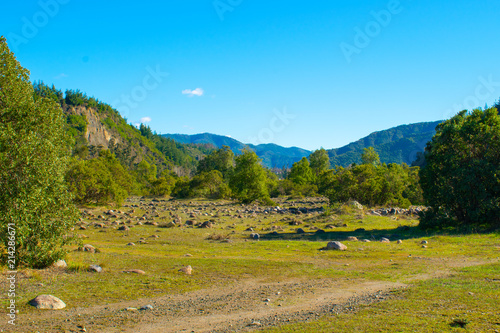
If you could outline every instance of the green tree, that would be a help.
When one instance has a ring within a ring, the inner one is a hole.
[[[53,99],[42,97],[35,99],[34,89],[29,79],[29,72],[21,66],[9,49],[4,37],[0,37],[0,240],[4,247],[0,252],[2,262],[6,262],[10,254],[6,249],[15,247],[16,265],[40,268],[48,266],[65,255],[65,251],[63,247],[70,239],[64,235],[75,223],[78,215],[66,186],[64,178],[68,165],[70,151],[67,144],[70,140],[65,132],[65,119],[62,109]]]
[[[221,172],[217,170],[213,170],[208,172],[204,172],[198,175],[194,176],[190,183],[191,196],[198,197],[203,197],[211,199],[221,199],[230,197],[230,190],[227,184],[224,180]]]
[[[199,161],[197,169],[197,174],[208,172],[215,170],[219,171],[225,179],[229,176],[234,166],[234,154],[228,146],[223,146],[222,148],[214,151],[203,159]]]
[[[330,162],[328,154],[326,150],[322,148],[320,149],[315,151],[309,156],[310,166],[310,167],[318,180],[320,175],[330,169]]]
[[[249,203],[258,200],[264,203],[270,203],[270,199],[267,186],[266,170],[261,166],[261,161],[255,153],[250,150],[244,150],[242,154],[236,157],[236,164],[230,180],[230,188],[237,199],[244,203]]]
[[[361,156],[362,164],[380,165],[380,159],[378,154],[373,147],[367,147],[369,148],[364,148]]]
[[[66,178],[69,187],[75,198],[75,201],[80,204],[99,204],[101,205],[113,203],[120,206],[128,195],[136,190],[136,183],[134,179],[109,150],[100,150],[99,157],[89,160],[76,161],[67,173]]]
[[[500,116],[495,108],[485,110],[477,109],[471,112],[463,111],[450,119],[438,125],[436,134],[426,147],[425,154],[427,165],[420,171],[421,183],[426,204],[431,208],[422,216],[420,224],[423,228],[437,227],[500,228]]]
[[[289,174],[288,179],[289,179],[296,184],[301,185],[311,184],[314,180],[314,175],[307,158],[303,157],[299,162],[294,163]]]

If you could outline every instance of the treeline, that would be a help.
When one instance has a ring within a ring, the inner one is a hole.
[[[254,152],[247,150],[236,158],[227,146],[212,153],[199,162],[196,175],[192,179],[184,178],[177,182],[173,190],[172,195],[179,198],[198,197],[204,197],[213,199],[228,198],[235,198],[243,202],[251,202],[256,200],[266,203],[272,203],[272,198],[281,196],[298,197],[323,195],[328,197],[331,202],[342,202],[350,200],[356,200],[363,204],[371,206],[380,205],[394,205],[405,207],[422,204],[423,200],[422,191],[419,184],[419,167],[410,167],[405,164],[382,164],[377,153],[371,148],[366,148],[361,158],[363,163],[345,168],[339,167],[331,170],[328,154],[324,149],[317,150],[308,157],[293,164],[291,170],[282,170],[281,179],[274,173],[262,167],[259,159]]]

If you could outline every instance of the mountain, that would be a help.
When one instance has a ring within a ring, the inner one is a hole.
[[[262,144],[258,145],[246,144],[232,138],[208,133],[201,134],[192,135],[176,134],[164,134],[163,136],[184,144],[209,144],[215,147],[220,148],[225,145],[230,147],[235,154],[240,154],[243,149],[247,147],[254,151],[263,161],[263,165],[270,168],[281,168],[285,166],[291,167],[295,162],[299,161],[302,157],[306,157],[310,155],[311,151],[295,147],[286,148],[275,144]]]
[[[332,166],[341,166],[345,167],[353,163],[361,164],[361,155],[364,148],[373,147],[380,157],[381,162],[386,163],[403,163],[410,164],[417,159],[417,152],[423,152],[427,142],[431,140],[435,133],[435,127],[443,121],[436,121],[434,122],[426,122],[404,125],[373,133],[357,141],[340,148],[328,150],[328,153]]]
[[[114,109],[110,106],[77,90],[68,90],[64,93],[53,86],[50,87],[39,81],[33,83],[35,95],[49,98],[60,104],[67,120],[67,130],[74,139],[72,145],[73,155],[80,159],[87,160],[98,156],[100,150],[109,149],[126,169],[135,170],[140,162],[144,161],[156,167],[158,174],[164,170],[173,171],[180,175],[189,175],[196,167],[197,161],[213,150],[213,148],[197,145],[186,145],[153,133],[149,127],[142,125],[138,128],[131,125]]]

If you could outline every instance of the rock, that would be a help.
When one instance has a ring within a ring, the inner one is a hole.
[[[146,306],[142,306],[139,310],[144,311],[149,310],[153,310],[153,306],[151,305],[144,305]]]
[[[85,252],[96,253],[97,251],[97,249],[93,246],[89,244],[85,244],[85,245],[82,246],[84,247],[79,248],[79,250]]]
[[[380,240],[380,242],[385,243],[390,243],[390,240],[388,238],[382,237]]]
[[[88,269],[89,272],[94,272],[101,273],[103,268],[98,265],[90,265]]]
[[[402,244],[403,242],[400,238],[397,242],[397,244]]]
[[[59,260],[55,262],[52,266],[58,268],[65,268],[67,267],[67,263],[63,260]]]
[[[51,295],[40,295],[35,298],[29,301],[29,304],[39,309],[62,309],[66,307],[66,305],[63,301],[56,297]]]
[[[133,307],[128,307],[124,310],[131,312],[139,311],[138,310],[138,309]]]
[[[349,204],[350,206],[359,210],[363,210],[363,207],[359,202],[355,201],[350,201]]]
[[[427,245],[422,245],[422,248],[427,248]]]
[[[158,224],[160,225],[157,225],[161,228],[172,228],[176,226],[176,224],[172,221],[170,222]]]
[[[336,241],[332,241],[327,244],[327,250],[338,250],[342,251],[347,250],[347,246],[346,246],[340,242]]]
[[[188,266],[184,267],[179,270],[179,272],[182,272],[188,275],[191,275],[192,273],[192,268],[189,264]]]
[[[126,245],[128,246],[135,246],[135,243],[131,242]]]
[[[211,228],[213,227],[213,223],[210,221],[206,221],[202,223],[200,227],[201,228]]]
[[[368,239],[363,239],[362,242],[372,242]]]
[[[422,240],[420,244],[428,244],[428,241],[424,240]]]
[[[322,229],[319,229],[314,233],[318,234],[322,234],[326,233],[326,231]]]
[[[257,233],[252,233],[250,236],[251,239],[258,240],[260,239],[260,235]]]
[[[304,234],[305,232],[302,228],[298,228],[296,231],[297,234]]]
[[[245,231],[253,232],[254,230],[254,229],[250,227],[251,228],[247,228]]]
[[[120,226],[118,229],[118,230],[123,231],[129,231],[129,227],[128,227],[124,225],[125,226]]]
[[[263,325],[259,322],[254,321],[254,322],[251,323],[246,326],[251,326],[256,327],[261,326]]]
[[[358,238],[354,236],[348,236],[347,239],[349,241],[358,241]]]
[[[141,270],[137,269],[133,269],[131,270],[127,270],[122,272],[125,273],[130,273],[142,275],[145,275],[145,272]]]

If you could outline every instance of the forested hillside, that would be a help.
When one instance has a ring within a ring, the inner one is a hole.
[[[162,195],[169,194],[175,183],[176,177],[190,175],[196,168],[197,162],[213,149],[206,145],[182,144],[156,134],[147,126],[141,124],[139,128],[132,126],[112,107],[78,90],[68,90],[64,93],[53,86],[50,87],[41,82],[33,83],[35,98],[46,97],[56,101],[65,113],[67,129],[73,139],[69,144],[72,150],[73,162],[72,167],[67,176],[67,180],[76,197],[76,202],[87,203],[103,203],[112,201],[119,202],[129,194]]]
[[[373,133],[364,138],[340,148],[328,150],[328,153],[332,166],[341,166],[345,167],[353,163],[360,164],[361,160],[360,156],[364,148],[373,147],[380,157],[381,163],[402,163],[411,164],[416,158],[418,152],[423,152],[427,142],[429,142],[435,133],[435,128],[442,121],[427,122],[404,125]]]

